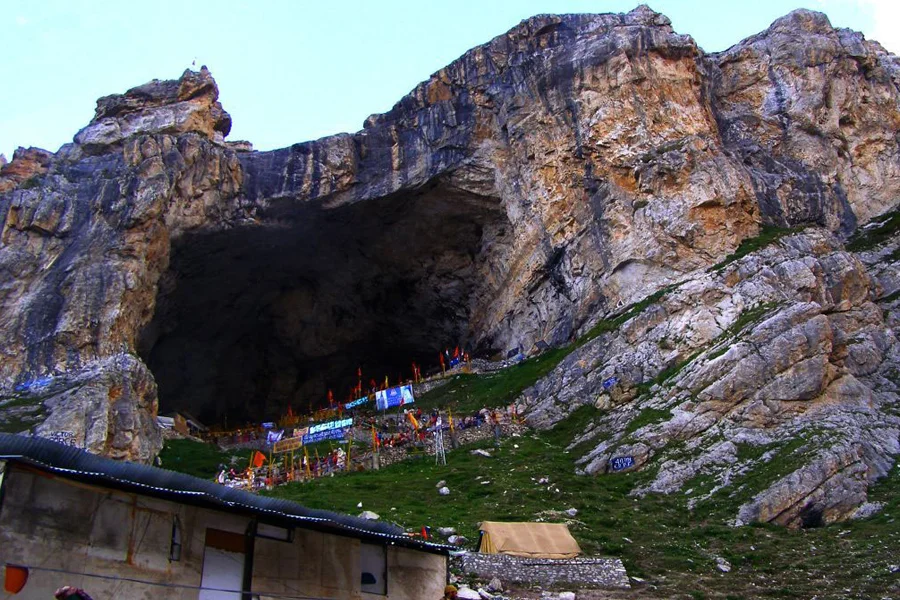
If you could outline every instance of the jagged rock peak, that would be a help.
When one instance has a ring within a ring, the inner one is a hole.
[[[43,149],[33,147],[27,148],[20,147],[15,150],[12,161],[7,163],[5,156],[0,155],[0,193],[11,190],[30,179],[47,171],[53,154]]]
[[[77,133],[74,141],[88,151],[100,151],[137,134],[157,133],[176,134],[193,132],[198,133],[217,143],[221,143],[230,131],[232,123],[231,118],[218,101],[218,88],[209,70],[204,65],[199,72],[187,70],[176,80],[155,80],[129,90],[123,94],[114,94],[98,99],[95,115],[89,125]]]

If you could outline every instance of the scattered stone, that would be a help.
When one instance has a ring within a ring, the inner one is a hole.
[[[499,593],[503,591],[502,583],[499,578],[495,577],[490,581],[487,586],[488,591],[495,593]]]
[[[483,600],[493,600],[494,598],[493,594],[484,589],[479,589],[478,592],[480,596]]]
[[[633,542],[630,538],[626,537],[623,537],[622,540],[628,543],[633,543]]]
[[[492,457],[491,453],[486,450],[482,449],[471,450],[471,454],[476,455],[483,456],[488,458]]]
[[[732,567],[728,561],[721,557],[716,557],[715,562],[716,560],[716,568],[721,572],[726,573],[731,571]]]
[[[456,529],[452,527],[439,527],[438,532],[441,536],[446,538],[451,536],[456,533]]]
[[[441,488],[446,486],[446,481],[444,480],[442,480],[438,482],[435,487],[437,488]]]
[[[458,589],[457,598],[463,600],[482,600],[480,594],[466,585],[461,585]]]
[[[357,508],[361,508],[363,507],[363,503],[361,502],[360,501],[357,505]]]
[[[550,482],[549,478],[545,477],[543,477],[538,480],[539,485],[540,484],[546,484]]]
[[[492,482],[488,480],[484,480],[480,482],[482,486],[483,485],[489,484]]]
[[[558,600],[575,600],[577,595],[573,592],[569,591],[564,591],[559,593]]]
[[[461,545],[465,544],[468,540],[464,536],[458,535],[450,535],[447,540],[449,544],[456,545]]]
[[[565,511],[565,513],[570,517],[574,517],[578,514],[578,510],[574,508],[570,508]]]
[[[361,512],[358,516],[363,519],[370,520],[377,520],[381,517],[379,515],[371,511],[366,510],[366,511]]]
[[[448,487],[444,486],[445,487],[441,487],[438,491],[439,495],[446,496],[450,494],[450,491]]]
[[[864,519],[872,516],[881,511],[884,507],[884,503],[880,502],[866,502],[859,507],[853,514],[851,518],[854,519]]]

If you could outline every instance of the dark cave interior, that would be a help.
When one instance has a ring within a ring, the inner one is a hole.
[[[469,326],[472,309],[480,294],[478,271],[485,227],[497,228],[505,218],[497,199],[477,196],[436,184],[420,190],[328,209],[317,203],[299,204],[289,199],[274,201],[259,224],[214,232],[185,234],[173,242],[171,264],[161,283],[155,316],[141,336],[138,350],[154,374],[159,388],[160,413],[184,409],[208,424],[233,425],[275,418],[291,406],[296,411],[325,405],[327,389],[333,389],[336,400],[343,401],[356,382],[357,367],[362,368],[364,381],[409,378],[413,360],[424,370],[437,366],[438,352],[449,345],[479,343]]]

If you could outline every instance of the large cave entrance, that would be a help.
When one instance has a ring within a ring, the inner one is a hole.
[[[396,195],[331,209],[290,200],[267,212],[261,224],[217,232],[183,235],[173,243],[171,266],[163,279],[155,317],[141,337],[139,351],[159,383],[160,411],[187,410],[208,423],[234,424],[276,417],[290,404],[296,410],[324,404],[328,388],[341,401],[356,382],[357,368],[362,368],[364,380],[409,377],[413,360],[424,368],[437,365],[438,352],[449,345],[484,343],[469,327],[473,309],[488,293],[481,275],[484,239],[503,239],[506,219],[497,200],[434,185],[413,194]]]

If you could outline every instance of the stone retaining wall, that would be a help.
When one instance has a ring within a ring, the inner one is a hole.
[[[607,588],[630,588],[627,573],[620,559],[614,558],[539,559],[517,557],[497,554],[467,553],[452,559],[453,566],[458,566],[464,573],[474,574],[483,579],[497,578],[504,582],[534,583],[546,586],[562,583]]]

